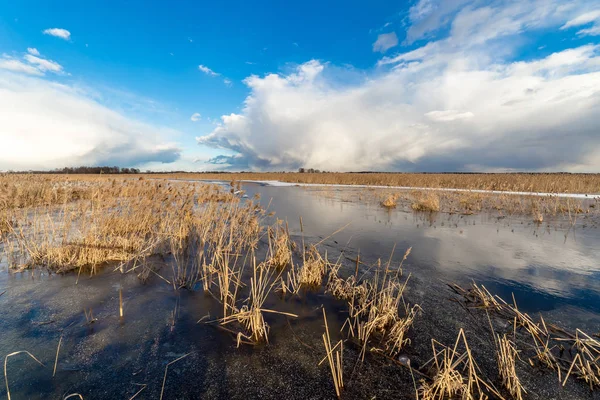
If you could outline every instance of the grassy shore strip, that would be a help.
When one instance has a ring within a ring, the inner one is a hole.
[[[584,199],[600,199],[600,194],[566,193],[529,192],[523,191],[508,191],[494,190],[472,189],[450,188],[419,187],[403,186],[362,185],[342,184],[297,183],[293,183],[277,181],[241,180],[241,182],[263,184],[271,186],[286,187],[294,186],[309,187],[325,187],[356,188],[387,189],[405,190],[426,191],[462,192],[471,193],[510,195],[549,197]]]
[[[171,173],[156,175],[165,178],[223,180],[277,181],[291,183],[350,185],[366,185],[372,187],[405,187],[459,189],[483,190],[509,192],[546,193],[600,194],[600,174],[539,173],[328,173],[290,173],[272,172],[268,173],[254,172],[241,172],[239,173]]]

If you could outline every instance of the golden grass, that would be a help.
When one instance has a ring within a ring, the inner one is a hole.
[[[600,174],[524,173],[490,173],[468,174],[446,173],[442,174],[430,173],[425,174],[421,173],[201,173],[186,173],[182,174],[169,174],[160,176],[184,179],[238,180],[276,180],[293,183],[310,183],[356,185],[398,186],[438,188],[453,188],[487,190],[514,191],[556,193],[580,193],[595,194],[600,193]]]

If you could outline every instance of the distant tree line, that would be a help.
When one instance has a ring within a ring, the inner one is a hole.
[[[48,174],[139,174],[140,170],[137,168],[123,168],[116,166],[96,166],[92,167],[86,166],[81,166],[79,167],[68,167],[53,169],[54,170],[38,171],[31,170],[25,171],[8,171],[8,173],[25,173]]]
[[[322,171],[318,169],[308,168],[299,168],[298,171],[300,173],[327,173],[326,171]]]

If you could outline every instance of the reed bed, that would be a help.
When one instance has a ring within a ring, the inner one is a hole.
[[[12,268],[20,269],[41,266],[57,272],[85,269],[95,273],[99,267],[116,262],[123,271],[141,270],[148,275],[145,262],[155,256],[170,256],[172,260],[173,285],[179,287],[192,285],[201,277],[200,269],[215,258],[215,253],[229,252],[234,254],[243,248],[256,246],[260,232],[260,220],[264,213],[254,202],[241,202],[239,198],[213,185],[179,184],[157,181],[124,180],[118,184],[114,179],[87,182],[90,198],[65,203],[59,206],[40,206],[11,210],[12,219],[4,218],[4,248]],[[56,186],[56,182],[52,180],[46,184]]]
[[[265,227],[266,211],[253,201],[241,199],[239,181],[232,182],[230,191],[212,185],[112,178],[95,178],[78,182],[58,177],[26,177],[31,183],[31,190],[24,187],[11,176],[0,176],[0,184],[15,194],[17,200],[0,203],[0,229],[5,254],[12,269],[43,267],[55,272],[86,271],[92,275],[108,264],[125,273],[137,273],[142,280],[155,275],[175,289],[201,289],[223,308],[212,322],[234,336],[237,346],[269,343],[270,318],[298,316],[269,307],[269,297],[276,291],[300,296],[302,288],[324,291],[347,304],[348,316],[341,329],[346,338],[333,344],[325,311],[322,307],[325,332],[322,336],[327,361],[337,398],[341,398],[344,390],[344,353],[348,343],[357,347],[357,362],[364,362],[367,353],[382,356],[398,364],[398,358],[411,342],[410,331],[422,310],[418,304],[410,304],[404,296],[411,277],[403,274],[403,265],[411,251],[409,247],[398,266],[392,266],[393,251],[387,263],[378,262],[359,275],[359,256],[353,276],[344,276],[340,259],[330,263],[326,252],[319,252],[319,244],[302,244],[302,252],[298,251],[286,225],[279,221]],[[600,341],[581,331],[569,332],[521,312],[514,301],[510,304],[489,292],[485,287],[474,284],[469,288],[451,285],[466,309],[478,309],[512,322],[513,335],[494,333],[499,381],[512,399],[521,400],[526,392],[517,372],[524,357],[531,366],[553,369],[564,386],[571,376],[583,381],[592,389],[600,386]],[[433,358],[418,369],[408,368],[422,377],[417,393],[418,398],[426,400],[503,398],[500,392],[481,372],[464,332],[461,328],[453,346],[447,346],[432,338]],[[394,205],[405,201],[418,211],[443,210],[443,198],[432,192],[414,192],[410,198],[392,194]],[[472,197],[462,194],[457,201],[465,210],[480,210],[486,196]],[[188,355],[166,364],[160,397],[164,394],[168,367]],[[527,209],[542,213],[549,211],[532,202]],[[83,310],[88,324],[96,321],[91,310]],[[55,373],[62,341],[61,335],[54,360]],[[123,317],[123,299],[119,291],[119,316]],[[8,396],[7,359],[18,352],[5,357],[5,378]],[[258,251],[259,243],[269,243],[264,252]],[[265,255],[258,263],[256,253]]]

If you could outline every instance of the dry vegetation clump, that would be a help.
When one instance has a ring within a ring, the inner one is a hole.
[[[518,358],[518,352],[515,343],[504,334],[503,336],[497,335],[497,339],[496,343],[498,348],[497,357],[499,374],[503,385],[515,400],[523,400],[523,393],[526,393],[517,374],[516,367],[516,362]]]
[[[300,286],[309,287],[320,287],[324,276],[326,272],[327,262],[327,257],[325,254],[325,259],[320,255],[315,245],[311,245],[303,257],[303,264],[299,267],[298,274],[298,282]]]
[[[513,304],[506,303],[502,298],[493,295],[483,286],[479,286],[473,283],[470,288],[464,289],[457,285],[451,285],[452,290],[463,298],[463,305],[467,308],[482,309],[498,317],[512,322],[514,329],[513,335],[519,337],[519,341],[524,343],[521,349],[529,355],[528,362],[532,367],[547,368],[557,372],[559,380],[564,386],[571,375],[587,383],[591,390],[600,386],[600,342],[580,330],[571,332],[551,324],[547,324],[540,315],[540,322],[535,322],[529,315],[520,311],[513,298]],[[500,342],[498,359],[503,361],[506,376],[510,374],[506,371],[508,366],[512,370],[511,364],[506,362],[506,358],[513,350],[505,346],[503,350]],[[506,381],[501,369],[501,375],[509,391],[517,391],[518,381]]]
[[[389,261],[384,267],[379,263],[372,279],[367,281],[355,288],[346,287],[353,280],[347,279],[344,284],[340,278],[330,276],[329,281],[333,289],[338,288],[338,295],[347,300],[349,307],[349,316],[344,325],[350,338],[358,342],[361,347],[361,360],[363,360],[367,350],[370,346],[371,351],[379,352],[392,356],[396,356],[409,341],[406,335],[420,309],[418,305],[410,306],[404,299],[403,295],[410,276],[402,282],[402,264],[395,270],[390,269],[391,256]],[[409,254],[410,248],[405,255],[403,262]],[[400,315],[401,308],[404,312],[404,316]]]
[[[278,269],[282,269],[289,265],[292,261],[292,252],[294,245],[290,238],[286,228],[281,225],[281,221],[278,220],[275,226],[268,229],[269,247],[269,257],[267,263],[272,266]]]
[[[246,302],[239,310],[234,306],[233,312],[228,316],[226,316],[220,321],[223,326],[234,322],[242,326],[242,331],[237,331],[237,345],[239,346],[241,343],[252,344],[263,342],[268,342],[269,325],[265,322],[263,313],[267,312],[281,314],[293,317],[297,317],[297,315],[262,308],[264,303],[275,284],[276,280],[273,276],[274,272],[263,264],[256,265],[256,261],[254,259],[253,272],[253,276],[250,281],[250,286],[251,290]]]
[[[433,358],[422,367],[430,366],[433,381],[429,382],[423,380],[419,392],[419,398],[425,400],[441,400],[457,398],[467,400],[494,398],[502,398],[498,391],[488,382],[480,376],[480,370],[472,354],[463,329],[461,329],[453,347],[447,347],[432,338]]]
[[[381,203],[381,205],[386,208],[395,208],[397,205],[397,201],[399,196],[396,194],[389,194]]]
[[[345,279],[338,276],[336,267],[335,271],[330,272],[327,284],[327,289],[335,298],[347,301],[353,299],[351,298],[361,299],[366,296],[367,292],[366,282],[358,284],[356,280],[356,276],[352,275]]]
[[[440,198],[438,194],[433,192],[418,192],[414,194],[414,200],[411,206],[413,210],[418,211],[424,211],[435,212],[440,211]]]

